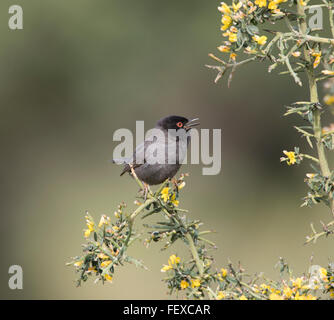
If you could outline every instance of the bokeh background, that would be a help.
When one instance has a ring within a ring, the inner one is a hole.
[[[24,31],[11,31],[8,27],[8,9],[13,1],[0,0],[0,61],[1,221],[0,299],[168,299],[167,290],[162,282],[161,268],[171,253],[186,254],[181,244],[173,250],[161,252],[159,243],[146,249],[140,241],[131,250],[132,255],[143,259],[150,271],[138,269],[131,265],[118,269],[113,285],[94,285],[91,281],[76,289],[74,284],[75,274],[73,268],[64,266],[72,256],[80,254],[83,241],[84,213],[87,209],[97,219],[103,214],[112,215],[119,202],[126,201],[131,210],[138,187],[129,177],[119,177],[120,168],[110,163],[116,142],[112,142],[113,132],[120,127],[134,129],[136,120],[145,120],[146,129],[154,126],[156,120],[168,114],[175,114],[200,118],[202,128],[222,128],[222,173],[216,176],[202,176],[202,165],[186,165],[181,171],[191,173],[179,205],[190,210],[191,217],[202,219],[208,228],[218,232],[210,237],[220,247],[215,253],[217,267],[225,266],[228,258],[241,263],[250,272],[263,271],[268,277],[276,277],[278,272],[274,267],[280,256],[285,257],[296,274],[307,271],[313,253],[314,263],[325,265],[333,254],[330,248],[334,240],[321,240],[315,245],[303,246],[305,236],[310,233],[309,223],[329,220],[328,211],[320,205],[310,209],[300,208],[301,200],[307,190],[303,182],[305,173],[311,170],[307,163],[295,168],[281,164],[279,160],[283,150],[299,145],[305,150],[307,146],[292,127],[296,119],[283,117],[284,105],[308,98],[307,89],[297,87],[291,78],[270,74],[260,65],[249,65],[238,71],[229,90],[225,81],[213,84],[215,73],[204,66],[211,63],[208,53],[217,53],[216,47],[220,44],[218,1],[163,1],[151,0],[133,1],[111,0],[45,0],[15,1],[24,9]],[[14,264],[22,265],[24,272],[24,289],[11,291],[8,287],[8,267]]]

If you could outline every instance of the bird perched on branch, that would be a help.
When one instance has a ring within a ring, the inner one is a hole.
[[[186,154],[188,144],[190,140],[189,130],[195,126],[199,125],[198,118],[190,120],[184,117],[172,115],[160,119],[153,130],[153,138],[144,140],[144,142],[137,146],[131,158],[123,159],[113,159],[114,163],[125,165],[121,175],[127,172],[132,175],[132,169],[138,178],[147,185],[155,185],[160,184],[169,178],[173,178],[181,166]]]

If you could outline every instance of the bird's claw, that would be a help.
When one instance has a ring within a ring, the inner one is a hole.
[[[142,193],[142,196],[144,200],[144,202],[147,200],[148,194],[150,191],[149,185],[148,185],[145,183],[143,183],[143,187],[145,188],[139,190],[140,193]]]

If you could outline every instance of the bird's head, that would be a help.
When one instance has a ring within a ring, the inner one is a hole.
[[[164,130],[173,129],[177,130],[181,129],[185,129],[187,131],[196,126],[199,125],[198,118],[190,120],[184,117],[172,115],[163,118],[158,121],[156,127],[157,128]]]

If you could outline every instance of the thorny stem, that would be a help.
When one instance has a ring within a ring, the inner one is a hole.
[[[204,273],[204,268],[203,263],[199,257],[198,252],[195,246],[194,241],[191,234],[188,231],[185,236],[188,241],[190,250],[193,258],[194,259],[200,275],[202,277]],[[129,230],[130,230],[128,239],[130,239],[132,231],[132,226],[136,217],[140,214],[141,210],[142,211],[152,203],[157,201],[157,199],[150,194],[148,196],[149,198],[142,204],[130,215],[129,220]],[[137,176],[132,166],[131,167],[131,171],[133,176],[137,183],[142,189],[144,188],[142,183]],[[167,179],[158,190],[156,193],[156,195],[161,192],[162,188],[168,183]],[[167,214],[170,218],[170,213],[166,210],[162,210]]]
[[[213,291],[209,286],[205,289],[207,289],[210,299],[213,300],[213,299],[216,300],[217,298],[217,296],[215,292],[213,292]]]
[[[334,39],[326,38],[321,37],[313,36],[302,34],[302,36],[305,40],[312,41],[320,43],[329,44],[334,45]]]
[[[190,233],[188,232],[185,236],[189,243],[189,248],[194,259],[196,263],[197,268],[198,268],[201,278],[202,277],[204,273],[204,268],[203,263],[199,257],[198,252],[194,244],[194,243],[193,239]]]
[[[158,201],[153,197],[148,199],[142,204],[130,215],[129,222],[132,224],[135,219],[141,211],[142,211],[152,203],[156,201]]]
[[[262,298],[261,295],[257,295],[253,290],[253,288],[246,283],[242,281],[238,278],[237,274],[233,267],[232,262],[230,262],[230,260],[228,265],[231,272],[231,273],[237,281],[237,284],[240,288],[241,292],[243,292],[243,287],[247,288],[249,293],[250,294],[254,297],[258,299],[263,300],[263,296]]]
[[[186,239],[187,239],[189,244],[189,248],[191,252],[192,256],[195,261],[197,267],[201,277],[203,276],[204,272],[204,268],[203,263],[199,257],[198,252],[195,245],[192,237],[189,231],[188,230],[186,234],[185,235]],[[163,211],[170,219],[171,215],[165,208],[164,209],[163,207]],[[173,217],[180,223],[182,223],[178,216]],[[202,241],[204,241],[203,238]]]
[[[319,159],[319,165],[323,176],[329,177],[331,173],[328,164],[322,140],[321,114],[321,110],[317,109],[313,113],[313,129],[316,140],[317,151]],[[319,102],[317,83],[313,69],[312,62],[308,51],[306,46],[304,46],[304,59],[308,62],[307,75],[309,85],[310,95],[310,101],[316,104],[320,103]],[[305,18],[305,7],[298,2],[297,7],[297,11],[300,17],[299,20],[299,30],[302,35],[306,38],[307,26]],[[334,215],[334,204],[333,195],[334,194],[330,193],[330,206],[332,214]]]
[[[309,159],[319,164],[319,160],[316,158],[312,156],[305,154],[300,154],[301,156]]]
[[[241,281],[239,283],[243,286],[247,288],[249,293],[254,297],[260,300],[263,300],[264,298],[264,297],[253,292],[253,288],[246,283],[245,283]]]
[[[311,224],[311,228],[313,232],[313,235],[309,237],[307,237],[307,239],[304,244],[305,244],[309,243],[313,241],[315,243],[319,237],[326,236],[334,232],[328,229],[328,228],[332,226],[334,226],[334,221],[332,221],[324,225],[323,223],[323,229],[324,231],[317,233],[314,228],[313,224]]]
[[[331,29],[332,37],[334,37],[334,18],[333,5],[332,3],[328,3],[329,17],[330,25]]]

